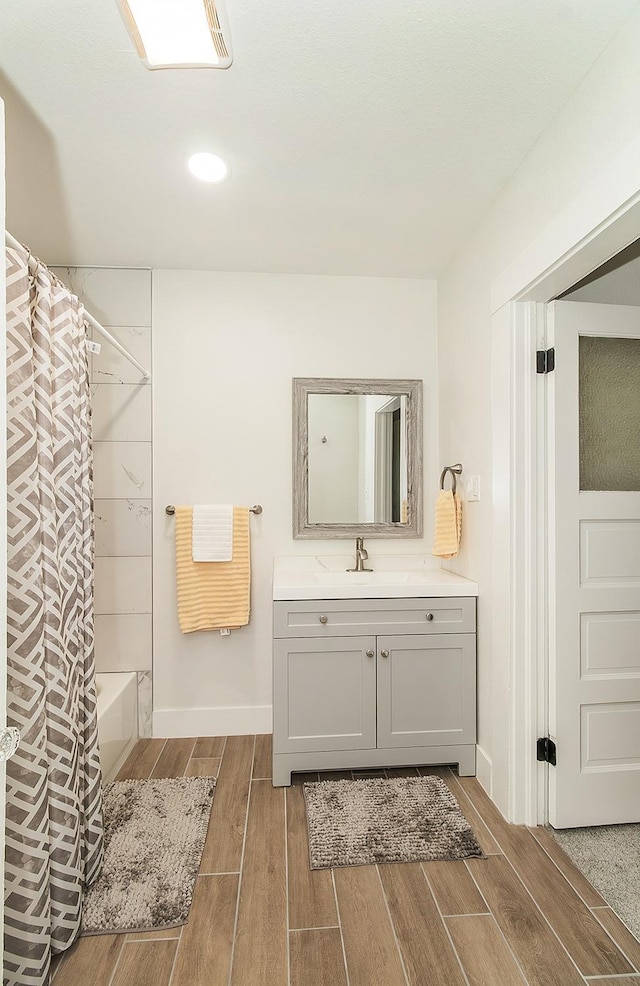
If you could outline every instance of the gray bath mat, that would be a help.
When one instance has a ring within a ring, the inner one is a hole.
[[[380,778],[311,782],[303,784],[307,815],[311,869],[389,862],[402,862],[431,860],[450,860],[484,855],[470,826],[444,781],[434,776],[412,778]]]
[[[215,779],[210,777],[117,781],[106,786],[104,791],[105,845],[104,865],[100,877],[88,890],[84,901],[81,934],[109,934],[123,932],[156,930],[184,924],[187,919],[206,836],[215,787]]]

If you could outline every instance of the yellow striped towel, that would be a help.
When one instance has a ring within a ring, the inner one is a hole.
[[[456,556],[460,547],[462,514],[462,504],[459,497],[450,490],[441,490],[436,501],[435,509],[434,540],[432,554],[444,558],[451,558]]]
[[[249,512],[247,507],[233,507],[233,554],[231,562],[192,562],[192,537],[193,511],[191,507],[177,505],[175,516],[177,599],[180,629],[184,634],[200,630],[235,629],[248,624],[250,608],[250,563]]]

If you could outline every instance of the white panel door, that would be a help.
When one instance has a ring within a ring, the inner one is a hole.
[[[549,768],[549,821],[557,828],[640,821],[640,308],[556,301],[549,308],[549,344],[556,347],[555,371],[548,375],[548,461],[550,696],[549,727],[557,746],[557,766]]]

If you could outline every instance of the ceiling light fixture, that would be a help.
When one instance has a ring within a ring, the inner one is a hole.
[[[197,152],[190,156],[187,163],[189,169],[194,176],[203,181],[212,183],[223,181],[228,174],[228,168],[225,162],[215,154],[207,152]]]
[[[198,67],[227,68],[231,65],[232,57],[227,18],[221,0],[116,0],[140,58],[148,69]]]

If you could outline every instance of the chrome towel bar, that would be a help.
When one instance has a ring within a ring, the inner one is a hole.
[[[263,512],[263,508],[260,504],[256,504],[249,508],[249,511],[257,515],[261,514]],[[165,507],[165,513],[168,515],[174,515],[176,509],[175,505],[170,504]]]

